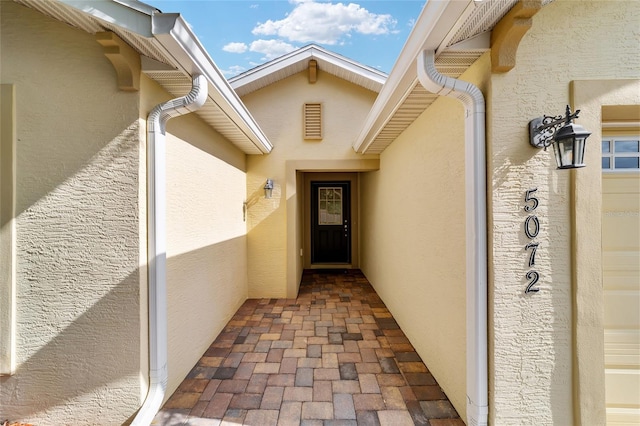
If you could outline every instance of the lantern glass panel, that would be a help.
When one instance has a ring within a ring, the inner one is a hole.
[[[573,168],[584,167],[583,159],[585,143],[585,138],[577,137],[579,138],[568,138],[554,141],[554,149],[558,168]]]

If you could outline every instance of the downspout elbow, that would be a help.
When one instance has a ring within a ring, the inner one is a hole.
[[[150,113],[147,120],[148,130],[148,136],[153,136],[160,132],[164,137],[166,123],[172,118],[194,112],[203,106],[206,101],[208,94],[208,87],[206,78],[202,75],[194,75],[192,79],[192,88],[188,94],[157,105]]]
[[[166,170],[165,137],[166,123],[172,118],[193,112],[203,106],[208,96],[208,84],[204,75],[194,75],[192,81],[192,89],[187,95],[170,100],[154,107],[147,119],[147,190],[148,208],[147,217],[148,241],[147,254],[148,258],[149,336],[149,388],[146,398],[131,425],[138,426],[146,426],[150,424],[159,410],[165,397],[168,377],[167,364],[168,344],[167,339],[166,248]]]
[[[418,79],[421,85],[427,90],[437,95],[453,97],[458,99],[471,111],[476,114],[482,114],[484,118],[485,108],[484,94],[473,84],[462,80],[452,78],[439,73],[436,68],[435,63],[435,51],[423,50],[420,55],[417,70]]]

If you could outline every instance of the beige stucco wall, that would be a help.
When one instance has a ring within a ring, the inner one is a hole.
[[[189,372],[247,297],[246,223],[243,217],[243,204],[246,189],[245,154],[199,119],[195,113],[171,119],[167,126],[166,154],[167,258],[168,336],[168,384],[165,399],[169,397]],[[148,78],[142,77],[142,90],[144,97],[142,111],[145,116],[156,104],[173,98]]]
[[[247,177],[249,292],[249,297],[295,297],[302,271],[299,250],[303,248],[302,211],[298,192],[300,188],[296,171],[359,171],[363,160],[376,157],[357,155],[351,147],[365,117],[375,98],[376,94],[318,70],[318,82],[310,85],[305,71],[243,97],[243,101],[274,146],[273,152],[264,156],[250,156],[247,161],[248,171]],[[323,110],[323,139],[319,141],[303,141],[303,106],[304,102],[321,102]],[[267,178],[273,179],[275,184],[272,199],[265,199],[263,187]]]
[[[139,231],[140,207],[138,172],[140,163],[138,111],[138,94],[118,92],[114,69],[93,36],[54,21],[15,3],[2,1],[1,6],[1,83],[14,85],[16,104],[16,252],[17,366],[15,375],[0,377],[0,418],[43,425],[75,423],[98,424],[122,424],[140,405],[140,305],[139,250],[141,238]]]
[[[380,156],[380,171],[363,174],[361,178],[362,210],[362,269],[463,419],[466,414],[466,342],[465,319],[466,301],[465,248],[464,107],[459,101],[448,98],[440,98],[407,129]],[[482,78],[488,74],[488,55],[487,54],[461,77],[482,87]]]
[[[543,8],[533,19],[533,27],[524,37],[518,49],[516,67],[508,73],[492,75],[488,115],[490,243],[490,359],[490,423],[495,424],[604,424],[602,345],[602,277],[600,259],[601,184],[599,122],[587,118],[601,113],[583,100],[607,94],[582,90],[582,100],[572,98],[569,90],[573,80],[638,78],[640,66],[638,22],[640,10],[635,2],[557,1]],[[578,121],[594,133],[587,145],[587,168],[571,171],[557,171],[552,151],[540,151],[528,146],[527,125],[529,120],[544,115],[557,115],[576,100],[573,109],[584,109]],[[527,266],[529,251],[523,249],[529,240],[524,233],[524,222],[529,214],[523,210],[525,191],[534,188],[540,203],[534,213],[540,221],[540,233],[534,240],[539,243],[534,269]],[[533,269],[540,273],[539,293],[523,294],[527,283],[525,274]]]

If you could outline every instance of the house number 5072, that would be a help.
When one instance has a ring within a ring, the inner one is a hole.
[[[540,224],[536,214],[531,214],[525,219],[524,226],[524,230],[526,235],[530,241],[525,247],[525,252],[530,250],[528,263],[528,267],[531,268],[535,266],[536,254],[539,244],[539,243],[533,241],[539,233],[540,229]],[[526,190],[525,195],[525,203],[524,210],[528,213],[533,213],[539,205],[539,200],[533,195],[537,190],[537,188]],[[540,278],[539,272],[531,270],[526,273],[525,277],[529,281],[525,290],[525,293],[539,292],[539,289],[536,285]]]

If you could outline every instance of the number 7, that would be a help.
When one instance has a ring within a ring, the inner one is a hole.
[[[529,259],[528,266],[531,267],[535,265],[535,256],[539,243],[529,243],[525,246],[525,250],[532,249]]]

